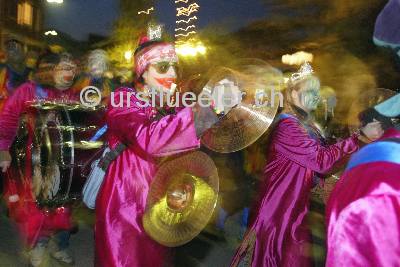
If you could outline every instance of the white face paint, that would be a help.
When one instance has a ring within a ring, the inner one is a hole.
[[[143,78],[147,86],[153,89],[161,89],[164,93],[168,93],[175,83],[176,84],[177,75],[175,65],[177,64],[173,62],[161,62],[154,64],[150,65],[143,75]]]
[[[55,88],[61,91],[63,91],[69,89],[72,85],[73,84],[76,73],[76,66],[74,62],[67,60],[63,60],[55,67],[54,72],[54,76]]]
[[[107,56],[106,52],[103,50],[95,50],[90,53],[90,54],[88,58],[88,70],[91,75],[95,78],[101,78],[108,69]]]
[[[300,102],[304,110],[309,111],[315,110],[317,107],[320,100],[320,91],[317,89],[311,89],[307,90],[304,90],[306,91],[301,90],[299,96],[300,94]]]

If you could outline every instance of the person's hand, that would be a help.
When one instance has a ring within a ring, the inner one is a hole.
[[[359,135],[358,137],[358,141],[359,140],[364,143],[367,144],[371,143],[372,141],[366,137],[362,135]]]
[[[10,166],[11,164],[11,157],[8,151],[0,151],[0,168],[3,173],[5,173]]]
[[[219,121],[217,114],[213,111],[211,107],[202,107],[201,105],[197,104],[193,107],[194,117],[194,123],[196,130],[197,137],[201,137],[205,131],[206,131],[212,127],[213,125]]]
[[[239,104],[242,100],[242,93],[236,85],[231,81],[227,79],[223,79],[217,83],[213,90],[211,97],[212,97],[212,106],[215,112],[219,115],[226,115],[231,109]]]
[[[369,140],[368,144],[369,143],[378,139],[384,134],[384,130],[383,130],[381,122],[377,121],[374,121],[367,124],[360,129],[364,137]]]

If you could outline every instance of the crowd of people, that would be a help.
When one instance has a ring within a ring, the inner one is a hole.
[[[6,62],[0,66],[0,166],[4,183],[3,194],[9,216],[16,224],[28,248],[31,266],[41,266],[50,238],[54,239],[57,245],[51,253],[55,259],[71,265],[75,261],[67,252],[72,224],[72,207],[65,205],[49,208],[38,205],[37,198],[48,197],[50,193],[42,183],[35,183],[31,161],[27,160],[21,172],[13,163],[12,147],[18,132],[20,118],[33,102],[48,100],[78,102],[81,90],[92,85],[100,90],[107,106],[104,121],[107,126],[106,139],[111,156],[102,161],[105,176],[95,203],[95,267],[173,266],[173,250],[154,241],[144,230],[142,221],[151,184],[157,170],[160,158],[200,149],[202,135],[230,111],[220,112],[212,106],[204,107],[161,108],[160,98],[156,98],[156,106],[142,106],[139,98],[126,96],[135,92],[143,92],[146,97],[152,98],[151,90],[157,88],[159,94],[168,94],[176,82],[178,58],[173,43],[142,38],[135,52],[134,82],[130,84],[107,77],[107,53],[101,49],[88,53],[86,68],[80,72],[77,63],[70,54],[47,52],[39,56],[35,69],[26,65],[22,44],[16,40],[6,42]],[[359,114],[360,127],[345,139],[329,143],[316,125],[313,114],[320,100],[321,83],[316,73],[307,65],[291,76],[285,86],[285,106],[275,118],[267,138],[264,167],[243,239],[232,260],[231,266],[312,266],[310,226],[306,218],[309,211],[311,190],[335,167],[344,170],[328,201],[326,214],[327,234],[327,266],[398,266],[400,261],[399,215],[400,131],[397,119],[400,115],[400,94],[395,94],[381,103],[377,103]],[[221,228],[228,214],[221,206],[217,222]],[[124,104],[117,107],[110,104],[122,100]],[[28,140],[27,155],[31,155]]]

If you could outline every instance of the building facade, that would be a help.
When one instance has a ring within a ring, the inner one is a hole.
[[[5,41],[12,39],[16,39],[22,42],[25,46],[25,50],[38,50],[44,46],[43,37],[44,7],[42,1],[38,0],[0,0],[0,49],[2,50]]]

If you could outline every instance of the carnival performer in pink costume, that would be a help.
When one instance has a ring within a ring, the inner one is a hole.
[[[59,250],[52,253],[53,257],[66,263],[72,263],[73,259],[67,254],[66,249],[68,245],[69,233],[71,226],[71,210],[68,208],[58,208],[48,212],[38,206],[32,179],[32,167],[31,160],[26,160],[23,171],[24,177],[17,178],[16,166],[11,166],[11,157],[9,151],[16,137],[20,119],[22,114],[27,112],[30,104],[35,101],[54,100],[64,101],[67,100],[74,100],[76,97],[68,90],[72,84],[76,73],[76,65],[68,54],[58,55],[49,53],[43,56],[38,63],[38,72],[36,76],[36,82],[28,82],[23,84],[15,90],[14,94],[8,98],[0,115],[0,167],[3,172],[7,172],[6,178],[5,194],[10,216],[17,224],[27,246],[31,248],[30,255],[30,259],[32,266],[39,266],[43,259],[45,250],[50,236],[56,233],[62,232],[63,246],[58,247]],[[31,159],[31,149],[32,135],[29,136],[26,154],[26,159]],[[34,129],[27,129],[30,133]]]
[[[353,155],[344,173],[336,185],[329,199],[327,209],[328,236],[327,240],[328,250],[326,267],[343,266],[354,267],[399,266],[400,262],[400,177],[400,127],[387,129],[380,139],[366,146]],[[375,107],[376,111],[389,118],[400,116],[400,94]]]
[[[313,125],[309,113],[316,108],[319,98],[320,83],[317,77],[312,74],[311,66],[304,64],[299,72],[293,75],[289,82],[287,90],[287,100],[290,104],[279,117],[271,136],[271,143],[267,152],[267,163],[264,169],[264,180],[259,193],[259,198],[252,212],[249,229],[230,266],[276,267],[291,266],[312,266],[310,249],[311,234],[307,226],[306,217],[309,207],[309,196],[315,175],[325,173],[339,160],[344,156],[357,150],[357,134],[339,143],[329,146],[324,146],[319,132]]]
[[[147,197],[150,185],[157,169],[157,163],[161,157],[177,154],[199,148],[199,136],[216,122],[216,116],[211,108],[200,108],[196,113],[190,108],[184,108],[174,114],[166,115],[160,107],[161,103],[158,96],[156,101],[157,107],[148,106],[143,108],[141,98],[133,96],[127,99],[127,95],[136,91],[130,88],[119,88],[110,101],[118,104],[121,98],[124,104],[120,107],[113,107],[110,103],[106,118],[108,129],[108,139],[110,147],[114,148],[120,143],[127,145],[126,149],[110,164],[96,203],[96,226],[95,230],[96,252],[96,267],[147,267],[167,266],[170,259],[169,249],[155,242],[145,233],[142,223],[142,218],[145,211]],[[153,89],[159,89],[159,96],[167,92],[176,79],[176,70],[177,56],[172,44],[159,41],[147,41],[142,39],[141,43],[135,54],[135,71],[139,82],[136,87],[137,92],[148,92]]]

